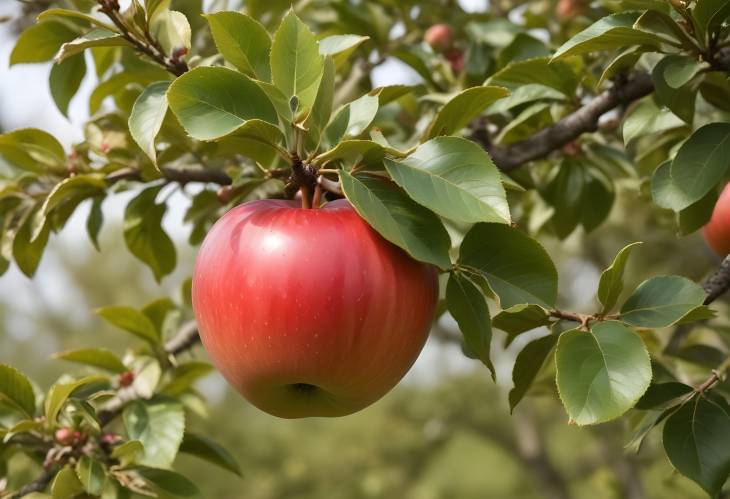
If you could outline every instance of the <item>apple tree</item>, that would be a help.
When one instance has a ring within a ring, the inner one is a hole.
[[[730,286],[730,198],[719,196],[730,177],[730,3],[726,0],[641,0],[548,2],[494,1],[486,11],[465,11],[454,1],[248,0],[241,5],[197,0],[66,0],[42,3],[37,21],[22,31],[10,56],[10,65],[53,61],[48,83],[57,108],[65,115],[85,76],[95,78],[83,140],[67,150],[49,133],[31,127],[0,134],[0,272],[13,264],[32,279],[50,238],[61,230],[79,206],[90,205],[86,226],[90,244],[97,246],[105,199],[131,191],[118,241],[160,281],[176,269],[176,247],[162,226],[171,193],[180,191],[191,200],[185,215],[193,247],[201,244],[215,222],[239,204],[286,198],[290,210],[351,206],[360,222],[401,258],[439,273],[438,315],[450,314],[459,326],[464,353],[494,378],[492,330],[502,331],[507,345],[527,331],[546,328],[516,356],[508,405],[515,411],[541,373],[554,372],[553,394],[563,404],[568,424],[595,425],[623,417],[630,429],[627,441],[637,450],[648,432],[661,432],[666,457],[678,472],[717,498],[730,474],[730,407],[725,376],[730,364],[726,332],[728,307],[720,302]],[[14,365],[0,366],[0,497],[128,497],[134,494],[191,497],[200,495],[194,482],[171,469],[177,453],[189,453],[238,474],[239,467],[227,450],[186,424],[186,413],[205,402],[193,385],[213,367],[184,353],[198,350],[200,310],[193,310],[190,279],[183,284],[181,301],[164,296],[140,309],[118,302],[94,311],[114,328],[130,334],[130,350],[116,353],[86,345],[56,354],[58,360],[87,366],[86,377],[71,371],[49,387],[39,388]],[[592,310],[571,310],[561,306],[559,276],[550,254],[575,233],[598,232],[616,204],[619,184],[666,222],[666,229],[684,237],[708,225],[708,241],[724,259],[699,283],[682,276],[682,267],[650,277],[634,289],[624,289],[625,270],[633,252],[652,251],[651,242],[627,240],[601,275]],[[7,474],[6,462],[19,453],[37,462],[37,478],[23,484]],[[394,63],[416,77],[400,84],[373,86],[373,71]],[[702,342],[688,342],[700,330]],[[316,245],[317,229],[307,235]]]

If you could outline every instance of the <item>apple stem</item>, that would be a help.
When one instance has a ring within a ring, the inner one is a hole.
[[[312,208],[316,209],[320,208],[321,204],[322,192],[322,188],[320,184],[316,184],[312,201]]]
[[[312,194],[310,189],[308,185],[303,185],[300,187],[301,201],[301,207],[304,209],[312,209]]]

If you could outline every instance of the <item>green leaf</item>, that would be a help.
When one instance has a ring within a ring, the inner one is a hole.
[[[198,67],[177,78],[170,86],[167,92],[168,103],[181,124],[192,137],[198,140],[212,140],[226,135],[236,130],[248,120],[257,119],[273,124],[279,123],[276,110],[266,94],[257,83],[241,73],[222,67]]]
[[[137,401],[132,402],[124,409],[123,418],[125,428],[130,439],[140,441],[144,447],[144,455],[137,461],[142,465],[167,468],[172,465],[183,438],[185,419],[182,405],[175,400],[159,398],[147,402]]]
[[[565,95],[554,89],[541,84],[533,83],[528,84],[521,84],[512,88],[512,92],[509,96],[499,100],[488,107],[484,114],[491,115],[505,113],[523,104],[538,101],[562,101],[566,99]]]
[[[55,425],[58,415],[65,405],[71,395],[78,389],[91,384],[102,383],[106,382],[107,378],[100,376],[88,376],[70,383],[66,383],[54,384],[49,391],[45,401],[45,416],[48,425]]]
[[[717,31],[730,14],[730,4],[725,0],[697,0],[692,11],[692,16],[695,20],[701,38],[704,42],[704,37],[709,33],[713,33]]]
[[[152,321],[143,313],[133,308],[125,306],[108,306],[96,310],[96,313],[108,322],[113,325],[155,345],[159,343],[160,337]]]
[[[161,187],[157,186],[144,190],[127,205],[124,217],[124,237],[126,245],[131,252],[151,269],[157,281],[174,270],[176,263],[176,253],[174,244],[162,227],[161,223],[167,207],[165,203],[156,204],[155,198]]]
[[[275,34],[271,48],[271,65],[272,81],[290,100],[295,96],[299,104],[299,109],[309,109],[314,101],[323,71],[323,58],[319,53],[319,47],[315,36],[309,29],[291,10],[284,18]]]
[[[332,56],[336,66],[339,67],[345,62],[356,48],[369,39],[369,36],[349,35],[334,35],[323,38],[319,42],[319,53],[325,57]]]
[[[85,492],[84,486],[80,481],[75,471],[71,467],[67,466],[56,474],[51,485],[51,492],[54,499],[66,499],[73,498]]]
[[[688,235],[698,230],[707,224],[711,218],[718,199],[718,193],[714,190],[710,190],[702,199],[677,213],[678,222],[680,235]]]
[[[10,66],[21,63],[32,63],[43,62],[51,60],[59,49],[62,44],[75,38],[79,34],[66,24],[58,21],[49,21],[36,24],[26,29],[20,34],[10,55],[9,62]]]
[[[241,154],[249,157],[265,165],[270,164],[279,153],[279,149],[275,146],[283,141],[283,134],[279,128],[267,122],[256,119],[252,119],[247,121],[237,129],[231,133],[217,140],[218,147],[215,151],[220,154]]]
[[[517,336],[523,333],[540,327],[549,325],[549,320],[550,316],[547,310],[539,305],[529,304],[519,304],[508,308],[495,315],[492,321],[492,327],[505,331],[508,335],[505,341],[505,345],[509,345]]]
[[[424,138],[429,139],[443,135],[451,135],[462,129],[494,102],[510,94],[506,88],[493,86],[482,86],[465,89],[449,100],[441,109],[436,116]]]
[[[443,269],[450,267],[449,249],[451,245],[449,236],[441,222],[436,215],[412,201],[394,185],[383,179],[366,175],[353,176],[341,169],[340,176],[343,192],[358,213],[363,218],[386,239],[400,247],[417,260],[433,264]]]
[[[26,376],[12,366],[0,364],[0,401],[8,403],[13,407],[21,411],[30,418],[34,417],[35,413],[35,397],[31,383]]]
[[[68,58],[77,55],[81,55],[85,49],[95,47],[107,47],[128,46],[129,44],[123,37],[110,30],[104,29],[95,29],[87,33],[61,45],[54,59],[56,63],[61,63]]]
[[[684,60],[684,56],[674,55],[670,55],[663,58],[654,68],[652,72],[652,79],[655,89],[655,95],[658,102],[668,108],[677,116],[687,123],[692,123],[695,112],[695,105],[697,92],[689,85],[675,87],[670,84],[670,80],[676,83],[680,78],[675,76],[669,80],[667,79],[668,75],[672,75],[672,68],[682,64]]]
[[[630,47],[620,53],[608,63],[595,86],[596,88],[600,88],[603,84],[603,83],[619,73],[635,66],[637,62],[644,52],[644,47]]]
[[[141,93],[135,102],[130,115],[128,123],[131,136],[150,159],[156,164],[156,157],[155,140],[161,128],[168,109],[166,94],[171,82],[158,82],[150,85]]]
[[[177,306],[169,297],[164,297],[153,301],[147,304],[142,308],[141,312],[148,317],[153,324],[159,338],[165,338],[170,336],[177,328],[179,318],[180,314]]]
[[[239,463],[236,460],[225,448],[213,440],[203,436],[192,433],[186,432],[182,443],[180,447],[180,452],[190,454],[212,463],[230,471],[235,474],[241,476],[241,471]]]
[[[633,140],[640,137],[657,133],[685,126],[687,125],[667,108],[659,108],[651,96],[641,100],[633,107],[629,111],[624,118],[622,128],[624,144],[628,145]]]
[[[517,356],[513,370],[512,376],[514,385],[509,394],[510,411],[512,412],[525,395],[553,350],[558,340],[558,335],[554,334],[550,334],[541,338],[534,340],[526,345]]]
[[[635,242],[626,246],[620,250],[609,267],[602,272],[597,293],[597,299],[602,305],[601,313],[607,313],[615,306],[623,289],[623,276],[626,265],[631,252],[634,248],[642,244],[641,242]]]
[[[144,467],[139,467],[134,470],[154,486],[159,492],[163,492],[179,498],[200,498],[202,496],[196,485],[183,475],[170,470]]]
[[[547,307],[554,306],[557,296],[558,275],[555,266],[546,251],[538,242],[519,230],[503,224],[477,224],[466,234],[460,248],[459,265],[470,267],[484,274],[491,288],[499,297],[502,308],[507,308],[520,304],[535,304]]]
[[[12,244],[12,251],[13,257],[18,267],[26,276],[31,277],[33,276],[40,262],[49,237],[50,228],[38,207],[31,210],[26,216],[14,238]]]
[[[53,359],[59,359],[100,368],[115,373],[121,373],[127,371],[127,368],[117,356],[108,350],[97,348],[85,348],[81,349],[57,353],[53,355]]]
[[[166,386],[162,388],[161,393],[173,396],[179,395],[191,388],[194,383],[201,378],[211,373],[214,369],[210,364],[203,362],[188,362],[177,366],[172,374],[172,378]]]
[[[157,40],[162,47],[164,53],[171,56],[175,51],[183,48],[189,50],[191,46],[191,38],[192,34],[191,27],[186,16],[181,12],[165,9],[157,14],[152,20],[150,24],[150,30],[153,38]]]
[[[676,55],[677,56],[666,57],[667,62],[665,63],[663,75],[666,82],[671,88],[678,89],[686,84],[703,69],[704,65],[692,57]]]
[[[460,273],[452,272],[449,277],[446,290],[446,302],[449,311],[456,321],[464,337],[467,352],[479,359],[490,371],[494,381],[496,375],[495,370],[490,358],[490,348],[492,335],[490,315],[485,296],[470,280]]]
[[[344,138],[357,136],[363,133],[370,125],[375,117],[379,107],[379,97],[368,94],[366,94],[342,107],[335,115],[330,122],[324,132],[328,144],[332,146],[336,145]]]
[[[639,17],[634,25],[634,28],[660,36],[666,43],[678,47],[692,43],[690,38],[669,13],[661,11],[657,9],[650,8]]]
[[[47,167],[61,167],[65,165],[66,157],[63,147],[51,134],[38,129],[26,128],[16,130],[0,135],[0,154],[10,163],[26,170],[43,173]]]
[[[95,496],[101,495],[107,480],[107,472],[105,467],[101,462],[86,455],[80,457],[76,467],[76,473],[83,487],[88,494]]]
[[[639,17],[641,13],[628,11],[610,15],[600,19],[587,28],[572,37],[559,48],[554,55],[552,59],[558,59],[589,52],[620,48],[632,45],[648,45],[654,47],[659,47],[663,40],[655,34],[632,28],[634,24]]]
[[[677,382],[660,383],[651,384],[645,393],[637,403],[635,408],[639,410],[647,410],[654,409],[658,407],[663,408],[668,408],[667,406],[690,393],[694,390],[691,386]]]
[[[730,123],[711,123],[696,130],[680,148],[671,164],[670,175],[673,183],[682,195],[684,199],[674,199],[670,207],[676,211],[684,209],[701,199],[723,179],[727,172],[730,165]]]
[[[47,196],[40,210],[43,216],[47,216],[55,209],[65,203],[75,199],[80,200],[95,196],[104,192],[107,187],[107,183],[103,174],[93,173],[79,174],[65,179],[56,185]]]
[[[95,197],[93,200],[87,220],[86,227],[89,238],[98,252],[100,250],[98,238],[103,222],[103,214],[102,207],[103,197]]]
[[[657,276],[649,279],[640,284],[622,306],[620,314],[621,320],[636,326],[651,328],[667,327],[678,322],[703,304],[706,295],[701,286],[683,277],[677,276]]]
[[[670,174],[671,166],[671,161],[666,161],[655,170],[651,180],[651,185],[652,199],[658,206],[669,209],[673,209],[680,206],[691,206],[693,203],[689,201],[687,194],[682,191],[673,181]],[[680,210],[685,208],[677,208]]]
[[[572,421],[580,425],[596,424],[616,418],[634,406],[647,389],[650,383],[652,375],[649,355],[641,338],[633,331],[618,321],[599,322],[592,326],[590,332],[574,330],[561,334],[557,346],[556,360],[557,374],[556,379],[560,397]]]
[[[318,145],[321,139],[321,133],[331,118],[334,94],[335,82],[335,76],[336,76],[334,63],[331,57],[327,57],[324,62],[323,75],[312,108],[303,125],[308,131],[308,136],[314,145]]]
[[[372,156],[377,158],[378,165],[382,163],[385,153],[383,146],[371,140],[350,139],[352,140],[343,140],[337,143],[335,147],[317,156],[316,160],[321,162],[335,160],[344,160],[356,164],[363,160]]]
[[[144,447],[140,441],[136,440],[130,440],[113,449],[111,456],[119,460],[122,467],[126,467],[136,462],[137,458],[144,453]]]
[[[267,31],[259,22],[248,16],[240,13],[232,12],[218,12],[206,15],[216,46],[225,59],[236,67],[240,71],[263,81],[271,81],[271,71],[269,61],[269,54],[271,47],[271,39]]]
[[[113,31],[117,28],[111,24],[109,24],[98,18],[76,10],[63,9],[59,8],[53,8],[42,11],[37,17],[37,21],[42,22],[49,20],[59,21],[52,18],[70,19],[77,21],[82,21],[83,24],[88,25],[92,25]]]
[[[468,223],[485,222],[509,223],[510,215],[505,192],[501,179],[501,175],[489,156],[480,146],[468,140],[456,137],[438,137],[422,144],[407,158],[397,161],[386,160],[385,165],[393,180],[405,190],[411,198],[440,215],[458,222]]]
[[[552,60],[548,57],[540,57],[510,63],[504,68],[497,72],[487,80],[490,85],[501,84],[517,92],[522,85],[538,84],[543,88],[555,89],[563,95],[573,98],[579,79],[575,72],[580,68],[576,68],[574,63],[567,61],[558,61]]]
[[[730,416],[724,406],[704,396],[698,396],[681,407],[668,418],[663,429],[663,444],[668,457],[672,464],[679,472],[697,483],[712,497],[717,497],[730,473]]]
[[[50,91],[56,105],[61,113],[67,117],[68,107],[71,100],[77,92],[86,73],[86,65],[83,54],[78,54],[52,66],[49,78]]]

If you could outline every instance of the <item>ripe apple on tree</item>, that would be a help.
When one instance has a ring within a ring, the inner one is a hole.
[[[266,412],[285,418],[347,415],[366,407],[386,394],[408,371],[425,343],[439,294],[436,268],[416,261],[381,236],[360,217],[346,200],[332,201],[321,208],[303,209],[297,201],[263,200],[246,203],[230,211],[209,231],[198,256],[193,279],[193,303],[203,344],[225,378],[252,403]]]
[[[716,204],[710,222],[703,228],[704,236],[707,243],[717,254],[724,257],[730,253],[730,183],[725,187]]]

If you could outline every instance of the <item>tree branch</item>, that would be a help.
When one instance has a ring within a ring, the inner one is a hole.
[[[18,499],[35,492],[40,492],[46,489],[54,477],[56,470],[47,467],[40,476],[33,481],[25,485],[20,489],[8,497],[10,499]]]
[[[703,288],[707,294],[704,304],[709,305],[730,289],[730,256],[728,254],[718,268],[704,283]]]
[[[540,131],[528,139],[505,146],[494,145],[483,128],[473,131],[471,138],[482,145],[489,153],[497,166],[504,171],[514,170],[531,161],[543,158],[552,152],[571,142],[584,133],[597,130],[599,117],[617,106],[627,104],[652,93],[654,89],[650,76],[644,72],[635,72],[623,82],[617,82],[609,89],[603,92],[575,111],[554,124]]]
[[[482,145],[491,155],[496,165],[503,171],[510,171],[518,168],[531,161],[544,158],[554,151],[577,139],[583,133],[597,131],[599,119],[602,115],[620,105],[626,105],[652,93],[654,86],[650,75],[643,71],[636,71],[631,74],[616,80],[613,86],[595,97],[578,109],[554,124],[540,131],[528,139],[505,146],[494,145],[485,129],[481,126],[472,132],[471,138]],[[713,71],[730,71],[730,47],[725,47],[714,53],[707,55]]]
[[[177,182],[183,185],[190,182],[194,182],[211,183],[224,186],[232,184],[232,180],[223,170],[210,169],[184,168],[180,169],[168,167],[161,167],[162,177],[171,182]],[[114,183],[123,180],[142,180],[141,172],[138,168],[129,167],[120,169],[109,174],[106,178],[107,182]]]
[[[153,44],[140,40],[132,34],[119,13],[120,6],[117,0],[98,0],[99,6],[99,10],[107,16],[119,30],[121,36],[126,40],[138,51],[146,55],[162,66],[171,73],[178,77],[189,70],[186,62],[180,58],[185,54],[183,53],[179,54],[175,53],[169,58],[162,52],[156,40],[151,40]]]

